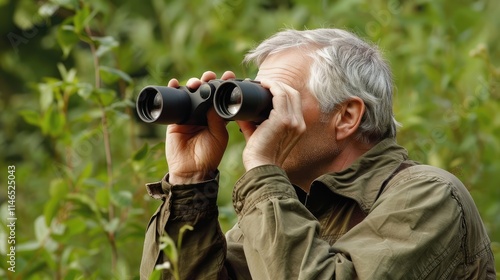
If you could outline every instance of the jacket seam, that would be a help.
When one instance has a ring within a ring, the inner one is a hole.
[[[252,210],[257,207],[255,206],[258,204],[265,201],[269,201],[273,198],[276,198],[280,200],[293,198],[295,197],[291,196],[288,192],[272,191],[270,191],[258,196],[256,199],[248,198],[251,194],[247,195],[247,196],[243,201],[243,202],[247,200],[248,200],[248,202],[244,204],[240,213],[242,217],[246,215],[246,213],[253,211]]]

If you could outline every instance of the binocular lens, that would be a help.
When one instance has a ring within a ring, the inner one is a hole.
[[[185,91],[173,88],[161,86],[148,86],[140,91],[137,101],[137,112],[141,120],[147,123],[169,124],[174,123],[179,123],[185,121],[191,113],[191,101],[189,95]]]
[[[214,95],[214,107],[219,116],[220,116],[226,120],[233,120],[252,121],[258,123],[266,120],[272,107],[272,96],[270,92],[255,81],[233,81],[229,80],[220,84]]]
[[[237,88],[234,88],[229,96],[228,100],[226,99],[224,103],[225,103],[225,107],[230,114],[236,114],[239,110],[242,104],[242,93],[240,88],[236,87]]]
[[[137,109],[140,117],[144,120],[148,122],[152,122],[156,120],[160,116],[162,109],[162,97],[160,92],[158,92],[151,88],[146,88],[143,93],[139,95],[138,103],[139,105]]]
[[[153,119],[157,119],[160,116],[162,108],[162,98],[160,93],[158,91],[155,96],[149,109],[151,118]]]

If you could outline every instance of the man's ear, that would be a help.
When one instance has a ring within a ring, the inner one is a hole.
[[[358,128],[360,124],[366,108],[364,103],[361,98],[357,97],[351,97],[351,98],[339,105],[339,107],[334,118],[334,122],[336,133],[336,140],[342,140],[347,138],[352,135],[356,134]]]

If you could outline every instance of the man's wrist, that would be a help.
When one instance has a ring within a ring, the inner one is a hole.
[[[166,179],[171,185],[188,185],[195,184],[203,182],[210,180],[215,179],[218,173],[217,171],[212,171],[210,172],[204,172],[182,173],[175,173],[169,172],[169,173]]]
[[[250,171],[250,170],[261,166],[270,165],[274,165],[278,166],[277,164],[268,159],[245,159],[243,160],[243,164],[244,166],[246,171]]]

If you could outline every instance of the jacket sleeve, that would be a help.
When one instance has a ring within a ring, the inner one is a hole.
[[[447,182],[434,178],[411,176],[397,187],[393,186],[381,196],[366,218],[342,237],[332,246],[319,238],[320,226],[319,222],[299,201],[284,172],[276,166],[261,166],[247,172],[236,184],[233,196],[234,204],[239,220],[239,227],[244,237],[242,245],[248,267],[253,279],[423,279],[445,277],[454,270],[452,266],[457,265],[463,234],[460,208]]]
[[[167,233],[173,241],[177,242],[180,230],[185,224],[194,227],[192,231],[186,230],[183,235],[182,246],[179,251],[178,267],[181,279],[213,279],[228,278],[227,271],[224,266],[226,257],[226,242],[218,222],[217,196],[218,190],[218,183],[216,179],[192,185],[179,185],[173,186],[167,182],[168,175],[160,182],[146,185],[150,194],[155,198],[161,198],[163,202],[151,219],[147,229],[140,272],[141,279],[148,279],[156,265],[169,261],[160,249],[160,237]],[[162,279],[174,279],[170,270],[162,270]]]

